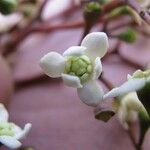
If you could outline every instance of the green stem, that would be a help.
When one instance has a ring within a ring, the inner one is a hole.
[[[144,108],[140,110],[139,115],[140,130],[140,136],[139,141],[137,145],[137,147],[140,147],[141,148],[146,134],[149,128],[150,124],[150,119],[148,114],[145,109],[146,108]]]
[[[85,27],[82,35],[80,40],[79,45],[80,45],[83,39],[90,31],[92,27],[93,26],[89,26],[85,24]]]

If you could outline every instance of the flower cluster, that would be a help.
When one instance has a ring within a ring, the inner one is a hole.
[[[86,104],[90,106],[94,106],[95,107],[99,105],[101,101],[106,99],[110,97],[114,97],[118,99],[119,106],[117,109],[117,113],[120,121],[124,128],[128,130],[128,124],[133,121],[137,120],[139,113],[147,118],[149,118],[147,111],[139,99],[136,92],[143,88],[146,84],[150,82],[150,70],[143,72],[140,70],[136,71],[132,76],[128,74],[128,81],[119,87],[113,89],[104,95],[102,87],[96,81],[102,72],[102,68],[101,59],[107,51],[108,47],[108,39],[106,34],[102,32],[94,32],[87,35],[82,41],[80,46],[73,46],[68,49],[61,55],[55,52],[51,52],[42,57],[40,61],[40,65],[41,67],[47,75],[53,78],[62,77],[65,84],[72,87],[77,88],[78,95],[81,100]]]
[[[11,122],[8,122],[8,116],[9,116],[7,111],[4,106],[5,105],[0,104],[0,143],[6,146],[11,149],[16,149],[20,147],[21,145],[20,141],[19,140],[23,139],[28,133],[29,132],[31,128],[31,124],[29,123],[26,124],[24,128],[25,129],[22,129],[18,126],[15,124]]]

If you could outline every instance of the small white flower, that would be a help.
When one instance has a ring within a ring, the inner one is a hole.
[[[142,89],[146,84],[150,82],[150,70],[144,71],[138,70],[132,75],[134,76],[128,75],[128,81],[123,84],[119,87],[113,89],[109,92],[103,96],[104,99],[112,97],[115,97],[119,99],[119,103],[118,114],[119,119],[122,125],[123,125],[125,129],[128,129],[128,123],[130,123],[138,119],[138,114],[140,113],[148,118],[149,118],[148,114],[146,110],[143,105],[138,98],[136,91],[138,91]]]
[[[143,88],[146,84],[146,83],[150,82],[150,70],[144,71],[144,72],[140,70],[137,70],[133,75],[133,76],[128,75],[128,79],[130,80],[127,81],[119,87],[115,88],[114,88],[106,94],[105,94],[103,98],[105,99],[111,97],[116,97],[121,96],[130,92],[138,91],[139,90]]]
[[[75,3],[74,0],[51,0],[47,1],[47,4],[46,4],[42,13],[42,19],[45,20],[51,19],[67,10],[69,8]]]
[[[2,15],[0,12],[0,34],[2,32],[6,32],[7,31],[12,27],[14,26],[21,21],[22,17],[22,15],[18,13],[14,13],[6,16],[7,15]]]
[[[40,65],[41,67],[47,75],[54,78],[58,77],[62,77],[63,80],[66,85],[77,88],[77,91],[79,96],[82,101],[88,105],[93,106],[97,106],[102,99],[103,95],[103,91],[101,87],[96,81],[100,75],[102,71],[101,59],[105,54],[107,52],[108,46],[108,39],[106,34],[102,32],[95,32],[88,34],[83,40],[80,46],[73,46],[69,48],[61,55],[60,54],[55,52],[51,52],[44,56],[40,61]]]
[[[29,132],[31,128],[31,124],[29,123],[26,124],[24,128],[25,129],[22,129],[18,126],[13,123],[9,122],[8,121],[8,116],[9,116],[7,111],[4,106],[5,105],[0,104],[0,143],[6,146],[11,149],[16,149],[20,147],[21,145],[20,141],[19,140],[23,139],[28,133]]]
[[[137,120],[138,120],[138,115],[139,111],[143,112],[143,114],[148,116],[148,115],[144,107],[138,98],[136,92],[133,92],[129,93],[124,96],[120,99],[120,102],[118,110],[118,117],[120,122],[126,130],[127,129],[129,128],[129,124]]]
[[[148,8],[150,5],[150,1],[148,0],[135,0],[138,1],[136,2],[140,4],[139,5],[143,8]]]

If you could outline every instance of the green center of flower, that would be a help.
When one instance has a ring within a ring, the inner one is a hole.
[[[13,130],[14,124],[13,123],[3,122],[1,123],[0,124],[0,136],[5,135],[9,136],[13,136],[14,134]]]
[[[81,55],[83,56],[71,56],[67,57],[67,60],[65,68],[66,73],[72,75],[77,76],[79,77],[81,81],[83,81],[87,80],[90,76],[93,70],[92,64],[90,59],[85,55]]]
[[[150,77],[150,70],[143,71],[139,70],[135,72],[132,77],[135,78],[146,78]]]

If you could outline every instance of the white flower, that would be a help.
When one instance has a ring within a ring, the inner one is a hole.
[[[136,120],[137,120],[139,112],[144,117],[149,118],[149,116],[146,110],[143,105],[138,98],[136,91],[138,91],[142,89],[146,84],[150,82],[150,70],[145,71],[137,70],[133,75],[133,76],[128,75],[128,81],[123,84],[119,87],[113,89],[102,97],[105,99],[111,97],[117,97],[119,100],[119,106],[118,113],[119,119],[121,123],[124,127],[126,129],[128,129],[128,123],[130,123]]]
[[[140,6],[144,8],[148,8],[150,5],[150,1],[148,0],[136,0],[137,2],[137,4],[138,2]]]
[[[51,19],[60,14],[64,12],[69,8],[75,3],[73,0],[51,0],[47,1],[47,4],[46,4],[42,13],[42,19],[45,20]]]
[[[23,139],[28,133],[29,132],[31,128],[31,124],[29,123],[26,124],[24,128],[25,129],[22,129],[18,126],[13,123],[9,122],[8,121],[8,116],[9,116],[7,111],[3,105],[1,103],[0,105],[0,143],[1,143],[11,149],[16,149],[20,147],[21,145],[20,141],[19,140]]]
[[[18,13],[14,13],[6,16],[7,15],[2,15],[0,12],[0,34],[2,32],[6,32],[7,31],[12,27],[14,26],[21,21],[22,17],[22,15]]]
[[[143,114],[148,116],[148,115],[144,107],[138,98],[136,92],[133,92],[129,93],[124,96],[120,99],[120,102],[118,110],[118,117],[120,122],[126,130],[127,129],[129,128],[129,124],[137,120],[138,120],[138,113],[141,111]]]
[[[138,91],[139,90],[143,88],[146,84],[147,83],[149,83],[150,81],[150,70],[144,71],[144,72],[140,70],[137,70],[133,75],[133,76],[128,75],[128,79],[130,79],[119,87],[113,89],[106,94],[105,94],[103,98],[105,99],[111,97],[116,97],[121,96],[130,92]]]
[[[102,71],[102,66],[101,61],[100,59],[104,56],[107,51],[108,47],[108,39],[106,34],[102,32],[95,32],[88,34],[83,40],[80,46],[73,46],[69,48],[64,52],[62,56],[58,53],[54,52],[51,52],[44,56],[40,61],[40,65],[44,71],[47,75],[54,78],[57,77],[62,77],[63,80],[66,85],[77,88],[77,91],[79,96],[82,101],[88,105],[93,106],[97,106],[102,99],[103,95],[103,91],[101,87],[96,81],[100,75]]]

